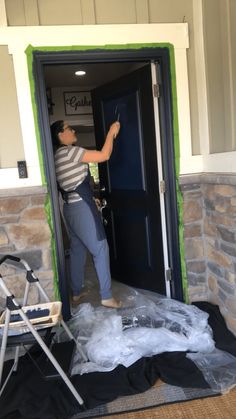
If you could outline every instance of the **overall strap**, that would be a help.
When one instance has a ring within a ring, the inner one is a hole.
[[[101,215],[100,215],[93,198],[93,193],[90,184],[90,173],[88,173],[88,174],[82,183],[79,185],[73,190],[66,191],[58,185],[58,190],[61,192],[63,200],[68,204],[68,202],[69,194],[74,193],[78,193],[81,198],[87,203],[93,215],[96,227],[96,232],[98,240],[104,240],[106,237],[104,229],[101,218]]]
[[[86,197],[89,197],[90,199],[93,197],[93,193],[90,186],[90,179],[91,177],[89,172],[81,184],[76,187],[75,189],[66,191],[59,185],[59,182],[57,182],[57,187],[62,196],[63,200],[68,204],[68,199],[70,194],[73,193],[78,193],[82,198],[86,199]]]
[[[69,194],[74,192],[78,192],[76,190],[66,191],[62,188],[60,186],[58,182],[57,183],[57,188],[60,193],[61,193],[63,199],[67,204],[68,202]]]

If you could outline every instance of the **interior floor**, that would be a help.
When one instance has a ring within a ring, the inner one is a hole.
[[[89,303],[96,308],[101,304],[101,298],[99,292],[99,285],[96,272],[94,266],[92,258],[88,253],[85,269],[85,295],[82,296],[78,304]],[[129,297],[129,293],[131,292],[131,288],[113,279],[112,282],[112,290],[114,298],[121,301],[124,305]],[[72,315],[76,308],[77,304],[72,304]]]

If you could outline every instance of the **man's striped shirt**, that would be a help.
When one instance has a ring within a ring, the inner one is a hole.
[[[56,177],[60,187],[66,191],[73,190],[80,184],[81,184],[87,175],[89,169],[87,163],[81,163],[81,160],[86,150],[82,147],[69,145],[58,148],[55,154],[55,163]],[[68,203],[76,202],[82,199],[78,193],[71,193],[68,197]]]

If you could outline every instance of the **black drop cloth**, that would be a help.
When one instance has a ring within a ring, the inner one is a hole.
[[[167,352],[148,358],[142,358],[128,368],[120,365],[111,372],[96,372],[73,376],[72,381],[85,403],[88,409],[111,401],[120,396],[136,394],[148,390],[160,377],[165,383],[184,387],[205,388],[209,387],[200,371],[191,360],[186,358],[186,352]],[[67,419],[80,410],[78,404],[62,380],[52,381],[45,381],[26,355],[20,359],[17,375],[12,376],[0,399],[0,419]],[[212,328],[217,348],[227,351],[236,356],[236,339],[232,333],[227,330],[225,322],[221,315],[218,307],[206,302],[197,302],[196,306],[209,314],[209,323]]]
[[[236,339],[234,335],[228,330],[224,319],[219,310],[218,306],[211,304],[207,302],[195,302],[194,304],[200,309],[208,313],[209,314],[208,323],[211,327],[213,331],[214,340],[215,342],[215,346],[219,349],[228,352],[236,357]]]

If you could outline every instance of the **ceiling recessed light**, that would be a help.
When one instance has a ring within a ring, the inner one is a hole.
[[[87,73],[83,70],[79,70],[75,72],[75,75],[78,76],[82,76],[86,74]]]

